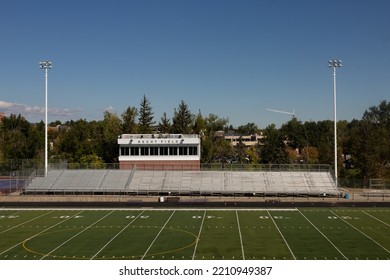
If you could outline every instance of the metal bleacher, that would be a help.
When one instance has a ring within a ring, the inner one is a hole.
[[[75,169],[51,170],[46,177],[36,177],[25,189],[25,194],[111,194],[146,195],[171,195],[238,196],[338,196],[340,193],[329,169],[314,169],[307,170],[295,169],[290,170],[280,169],[240,171],[232,170],[220,170],[216,171],[208,170],[187,171],[167,170],[141,170],[95,169]]]

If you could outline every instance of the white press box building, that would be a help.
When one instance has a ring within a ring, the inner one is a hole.
[[[200,170],[200,140],[199,135],[193,134],[124,134],[118,137],[119,151],[119,159],[120,169],[131,169],[135,168],[139,170]]]

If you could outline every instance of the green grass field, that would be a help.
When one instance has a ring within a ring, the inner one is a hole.
[[[158,210],[106,209],[89,210],[81,209],[0,209],[0,260],[68,259],[87,260],[94,259],[115,260],[132,259],[136,260],[147,259],[189,260],[194,259],[203,260],[256,260],[260,259],[275,260],[288,260],[292,259],[303,260],[343,260],[390,259],[390,208],[363,208],[359,209],[345,208],[300,208],[298,209],[246,209],[242,210],[228,209],[224,210],[210,209],[189,210],[177,209]]]

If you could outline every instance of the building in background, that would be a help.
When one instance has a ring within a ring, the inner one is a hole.
[[[242,143],[247,147],[255,146],[261,144],[262,138],[263,140],[263,135],[254,134],[250,135],[245,135],[229,134],[225,134],[224,137],[225,140],[230,142],[233,147],[237,146],[240,143]]]

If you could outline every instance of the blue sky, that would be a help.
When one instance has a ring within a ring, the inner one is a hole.
[[[183,99],[195,115],[200,109],[203,115],[212,113],[229,120],[229,124],[236,126],[252,122],[263,128],[272,123],[279,126],[289,120],[290,116],[272,112],[265,109],[295,111],[301,121],[333,119],[333,71],[326,66],[329,59],[337,58],[343,60],[343,66],[337,72],[337,99],[338,119],[360,119],[365,110],[390,98],[390,1],[332,0],[323,1],[307,0],[114,0],[108,1],[52,0],[15,0],[0,2],[0,112],[21,113],[30,121],[44,120],[44,71],[39,69],[39,61],[51,60],[54,68],[49,71],[49,121],[77,119],[98,120],[103,118],[103,111],[110,110],[120,115],[128,106],[138,107],[144,94],[150,100],[157,123],[164,112],[170,117]]]

